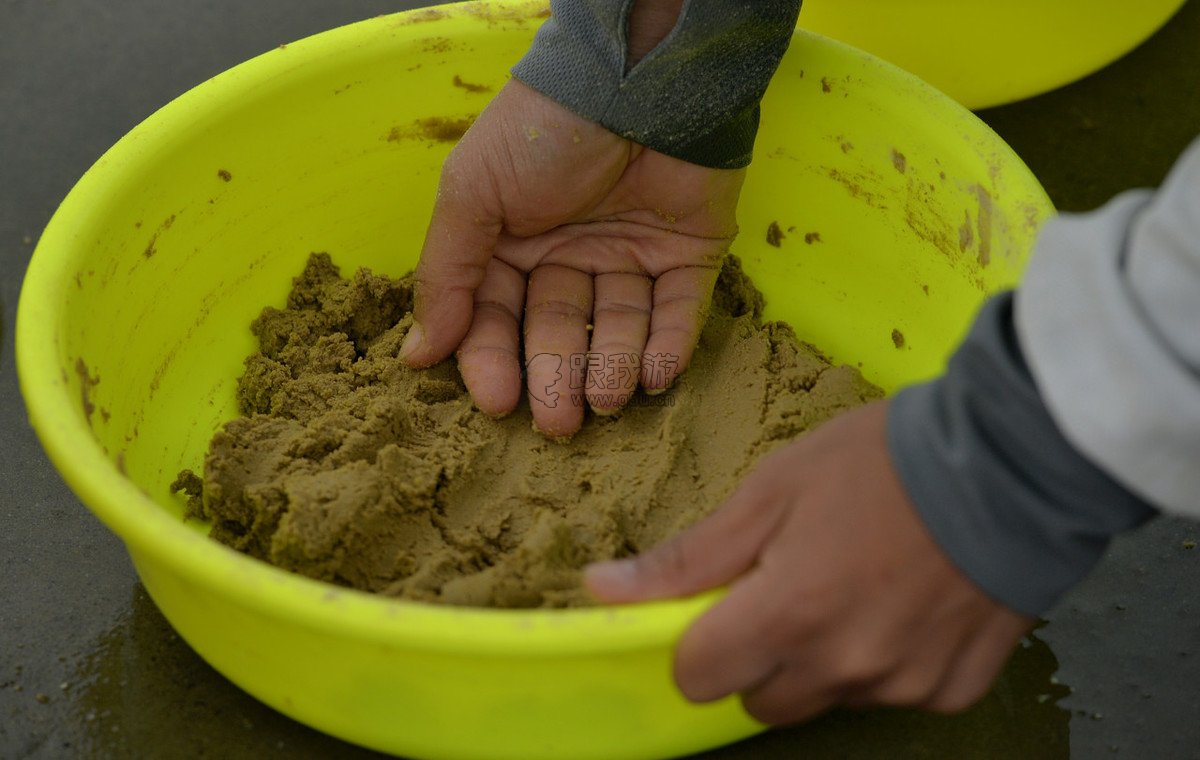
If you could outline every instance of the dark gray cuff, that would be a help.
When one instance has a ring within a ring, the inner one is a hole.
[[[713,168],[740,168],[749,164],[759,119],[759,103],[792,38],[801,0],[758,0],[734,3],[727,0],[687,0],[680,21],[669,36],[633,68],[627,72],[627,24],[633,0],[551,0],[552,16],[541,27],[530,50],[513,69],[514,77],[577,113],[626,138],[673,157]]]
[[[1066,590],[1080,581],[1101,558],[1112,536],[1151,519],[1157,510],[1127,490],[1084,457],[1065,439],[1045,408],[1018,346],[1012,319],[1012,293],[988,301],[942,378],[903,390],[892,400],[888,423],[888,445],[899,474],[918,512],[938,544],[962,572],[993,598],[1022,613],[1036,616],[1048,610]]]

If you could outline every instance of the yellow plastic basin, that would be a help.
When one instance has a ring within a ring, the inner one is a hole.
[[[415,264],[451,125],[480,111],[490,95],[462,83],[498,89],[545,14],[539,2],[455,6],[377,18],[275,49],[192,90],[147,119],[101,158],[65,199],[37,246],[22,292],[17,329],[19,372],[31,419],[52,459],[81,500],[124,540],[146,588],[175,628],[211,664],[257,698],[306,724],[369,747],[419,758],[646,758],[678,755],[736,740],[760,729],[733,700],[693,707],[674,690],[670,673],[672,644],[712,596],[643,606],[571,611],[510,611],[455,609],[387,600],[322,584],[269,567],[207,539],[201,526],[186,524],[167,486],[181,467],[198,467],[211,434],[236,412],[233,386],[253,342],[247,325],[265,304],[280,304],[310,251],[328,251],[347,272],[360,264],[397,276]],[[801,33],[766,101],[762,136],[741,209],[744,232],[737,248],[768,297],[770,316],[790,320],[801,334],[890,387],[935,373],[987,291],[1012,283],[1050,205],[1034,178],[1001,141],[966,111],[916,79],[861,52]],[[772,221],[785,232],[779,248],[765,242]]]
[[[1015,101],[1057,88],[1083,77],[1120,58],[1159,29],[1186,1],[1182,0],[805,0],[799,26],[867,50],[912,72],[972,108],[981,108]]]

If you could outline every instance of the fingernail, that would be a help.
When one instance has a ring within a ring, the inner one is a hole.
[[[585,581],[588,586],[607,592],[617,591],[622,592],[632,590],[636,582],[636,572],[635,565],[632,561],[624,560],[612,560],[590,564],[584,569]]]
[[[656,396],[660,395],[664,393],[668,390],[669,386],[668,387],[658,388],[644,388],[644,392],[649,396]]]
[[[403,361],[408,361],[419,349],[424,339],[423,331],[419,324],[414,322],[406,334],[399,353],[399,358]]]
[[[550,440],[560,444],[569,444],[573,438],[574,433],[562,434],[542,429],[538,424],[536,420],[531,420],[531,429],[536,433]]]

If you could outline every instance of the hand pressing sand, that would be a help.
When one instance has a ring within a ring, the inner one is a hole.
[[[731,256],[722,270],[712,310],[689,369],[663,396],[637,396],[617,417],[592,416],[569,442],[550,441],[532,429],[528,408],[497,421],[475,409],[452,360],[422,371],[406,368],[396,356],[411,322],[412,278],[392,280],[361,270],[345,281],[325,254],[313,254],[282,311],[268,307],[252,326],[262,350],[248,358],[237,392],[242,414],[213,436],[201,480],[185,472],[174,488],[188,492],[190,514],[213,522],[212,537],[257,558],[310,577],[385,595],[449,604],[499,607],[578,606],[594,603],[580,585],[581,568],[591,561],[629,556],[648,549],[715,510],[761,455],[845,410],[883,395],[852,367],[836,367],[782,323],[761,323],[762,299]],[[570,397],[547,398],[530,403],[571,403]],[[561,363],[564,376],[571,372],[570,358]]]

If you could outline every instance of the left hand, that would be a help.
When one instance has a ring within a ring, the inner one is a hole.
[[[511,412],[519,403],[524,367],[535,428],[552,437],[568,437],[581,427],[586,406],[601,414],[619,411],[640,384],[649,392],[663,390],[688,366],[723,259],[737,230],[735,211],[745,170],[719,170],[691,164],[630,142],[575,114],[514,79],[501,90],[447,159],[416,276],[414,323],[402,347],[402,357],[410,366],[425,367],[456,351],[464,381],[479,409],[495,417]],[[670,357],[673,369],[666,374],[650,372],[646,357]],[[575,371],[586,358],[586,383]]]
[[[591,566],[586,577],[590,590],[604,602],[617,603],[688,595],[729,583],[731,590],[687,631],[676,649],[676,683],[690,700],[704,702],[738,693],[751,716],[775,725],[807,719],[833,706],[916,706],[947,713],[967,708],[985,694],[1019,639],[1035,622],[991,599],[954,567],[931,538],[908,499],[891,465],[884,433],[887,401],[846,414],[764,458],[717,513],[652,551],[634,559]]]

